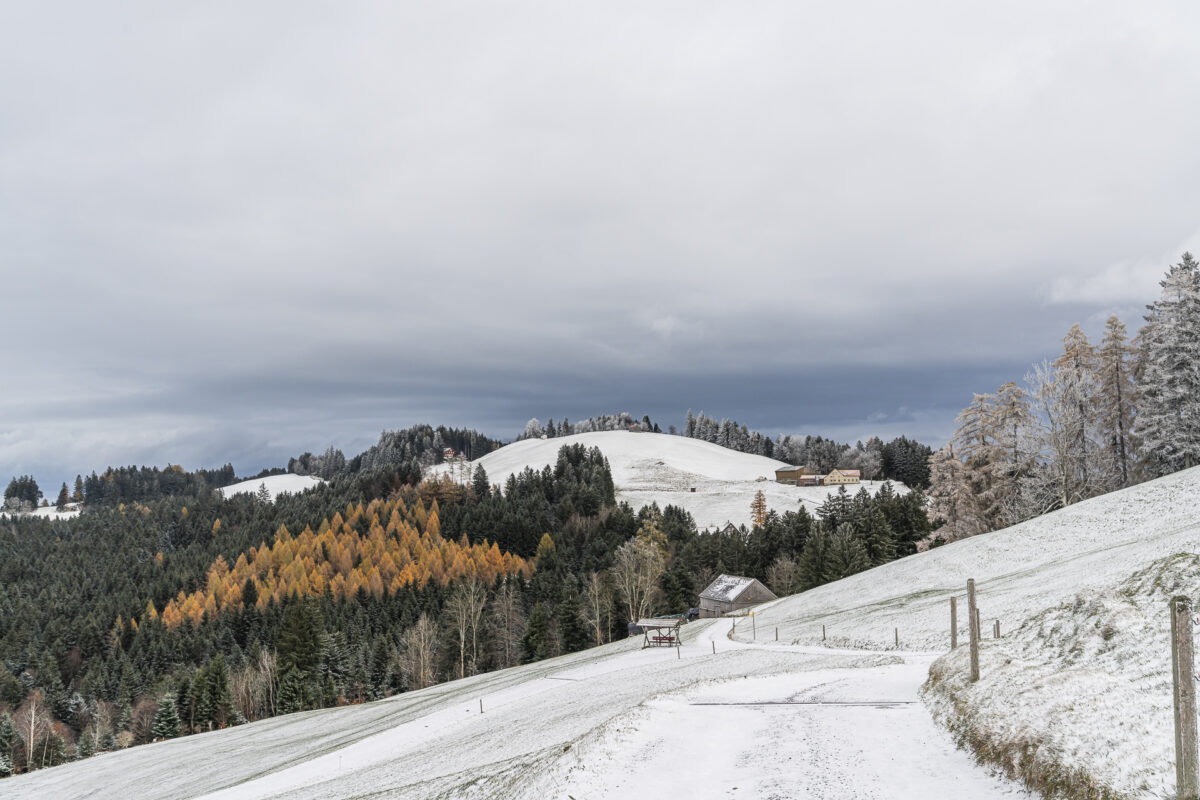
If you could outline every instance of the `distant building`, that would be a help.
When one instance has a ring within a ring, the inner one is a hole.
[[[775,479],[777,483],[789,485],[808,486],[820,485],[823,477],[817,474],[815,470],[808,467],[794,466],[781,467],[775,471]]]
[[[742,610],[778,598],[758,580],[752,578],[722,574],[711,583],[700,595],[700,617],[705,618],[719,617],[726,614]]]
[[[824,485],[837,485],[856,484],[860,483],[860,470],[842,469],[833,469],[824,479]]]

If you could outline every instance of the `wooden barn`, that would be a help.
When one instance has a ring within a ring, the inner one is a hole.
[[[700,617],[705,618],[718,617],[745,609],[777,598],[770,590],[759,581],[752,578],[722,574],[715,579],[700,595]]]
[[[794,466],[781,467],[775,471],[775,482],[787,485],[811,486],[820,485],[823,477],[817,474],[815,470],[808,467]]]

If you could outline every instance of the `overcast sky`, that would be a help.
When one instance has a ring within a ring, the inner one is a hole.
[[[242,475],[333,443],[354,454],[387,429],[429,421],[511,438],[530,419],[628,411],[678,425],[689,407],[771,432],[818,433],[845,439],[906,434],[940,445],[973,391],[990,391],[1054,352],[1074,321],[1096,336],[1111,312],[1135,330],[1166,266],[1200,241],[1199,5],[1181,2],[897,2],[313,3],[275,3],[8,3],[0,6],[0,326],[5,352],[0,407],[0,478],[32,472],[52,498],[59,481],[112,464],[234,465]]]

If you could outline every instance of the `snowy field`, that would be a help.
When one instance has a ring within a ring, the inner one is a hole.
[[[933,654],[885,654],[741,643],[727,638],[731,620],[711,620],[687,625],[682,649],[640,649],[640,637],[535,664],[449,683],[365,705],[296,714],[230,729],[136,748],[6,780],[0,786],[6,798],[110,798],[246,800],[253,798],[573,798],[685,797],[703,800],[722,798],[913,798],[954,796],[978,799],[1028,797],[1022,790],[976,766],[930,718],[917,697]]]
[[[3,781],[0,794],[21,800],[37,798],[470,798],[686,796],[690,798],[828,798],[1025,797],[1024,790],[980,765],[955,740],[973,743],[990,758],[1046,782],[1077,786],[1086,778],[1118,798],[1169,798],[1174,792],[1166,597],[1200,590],[1200,468],[1092,500],[1003,531],[955,543],[760,607],[750,619],[700,621],[685,627],[684,648],[640,650],[636,639],[353,707],[314,711],[123,751]],[[960,639],[966,641],[964,585],[975,577],[985,630],[980,683],[965,683],[965,647],[949,655],[949,597],[960,597]],[[989,638],[994,619],[1002,621],[1002,639]]]
[[[300,493],[323,483],[322,479],[312,476],[305,476],[290,474],[283,474],[248,480],[221,488],[217,490],[226,498],[239,494],[254,494],[258,492],[261,486],[265,485],[273,502],[280,493]]]
[[[509,476],[528,467],[536,469],[555,464],[560,448],[570,443],[599,448],[610,463],[618,501],[628,502],[635,510],[652,503],[680,506],[690,512],[700,530],[722,527],[729,523],[750,525],[750,504],[756,492],[762,489],[769,507],[780,513],[797,510],[802,503],[812,513],[836,487],[797,487],[774,483],[774,471],[788,464],[769,458],[743,453],[699,440],[665,434],[607,431],[544,439],[521,440],[471,462],[483,465],[491,482],[502,486]],[[873,493],[883,484],[870,481],[846,487],[851,494],[864,487]],[[902,484],[892,483],[897,492],[908,491]],[[448,466],[439,465],[430,472],[445,472]]]
[[[0,516],[9,515],[23,517],[43,518],[53,520],[63,520],[70,519],[79,515],[80,511],[80,503],[68,503],[61,512],[53,505],[40,507],[28,512],[19,512],[14,514],[0,511]]]
[[[898,628],[901,648],[944,650],[949,647],[949,597],[958,596],[960,643],[967,641],[965,582],[975,577],[983,622],[982,681],[972,686],[965,681],[966,648],[934,663],[934,677],[926,697],[935,714],[964,741],[971,741],[1021,772],[1078,782],[1078,773],[1088,774],[1119,797],[1160,798],[1172,796],[1174,781],[1168,598],[1181,592],[1196,597],[1200,589],[1200,467],[1102,497],[1005,530],[950,544],[772,604],[755,614],[758,631],[779,629],[783,642],[820,644],[824,624],[830,646],[893,648]],[[1002,639],[992,639],[993,621],[1000,619]],[[737,637],[747,637],[746,625],[739,625]]]

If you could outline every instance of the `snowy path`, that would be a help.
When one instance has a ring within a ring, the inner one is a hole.
[[[304,713],[132,749],[4,781],[4,795],[23,800],[88,797],[97,800],[179,800],[203,797],[213,800],[325,800],[329,798],[502,799],[573,796],[577,800],[647,796],[706,798],[992,798],[1025,796],[1013,786],[990,777],[933,724],[916,695],[933,654],[833,650],[808,646],[730,640],[731,620],[705,620],[683,628],[684,647],[643,649],[632,639],[530,665],[443,684],[376,703]]]
[[[953,797],[974,798],[1033,797],[1023,789],[980,768],[935,725],[917,695],[933,656],[929,654],[904,654],[903,662],[883,666],[804,671],[711,684],[685,694],[657,698],[643,705],[644,715],[626,734],[610,742],[603,762],[577,769],[563,788],[574,799],[672,796],[702,799],[760,798],[764,800],[834,798],[850,800]],[[746,644],[726,639],[731,624],[723,623],[709,628],[694,646],[756,648],[813,654],[820,648]]]

